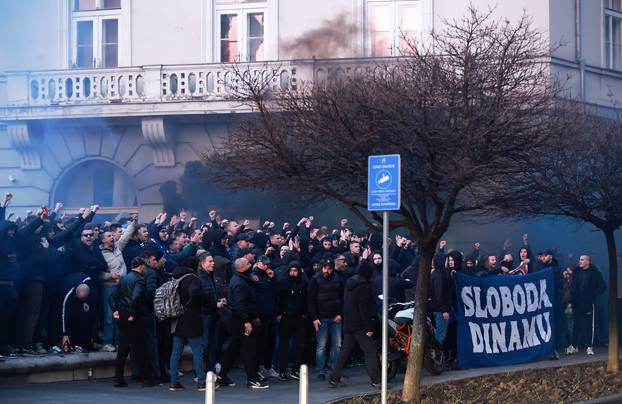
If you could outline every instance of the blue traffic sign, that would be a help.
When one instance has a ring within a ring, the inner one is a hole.
[[[400,155],[379,155],[377,156],[368,156],[368,211],[382,211],[399,210],[401,199],[400,187],[401,183],[400,174]]]

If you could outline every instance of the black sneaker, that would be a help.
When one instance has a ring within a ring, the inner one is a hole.
[[[320,381],[325,381],[326,377],[325,374],[321,373],[317,375],[317,379]]]
[[[341,382],[330,379],[329,378],[328,387],[335,388],[343,387],[345,385]]]
[[[280,373],[279,374],[279,380],[284,381],[288,381],[289,379],[287,372],[282,372]]]
[[[300,379],[300,375],[298,371],[292,370],[290,373],[290,377],[294,379],[298,380]]]
[[[231,380],[228,376],[223,376],[225,377],[218,376],[217,379],[217,385],[224,387],[233,387],[237,384]]]
[[[185,389],[185,388],[178,380],[177,382],[171,383],[169,387],[169,390],[172,391],[180,391]]]
[[[199,382],[197,388],[198,391],[205,391],[206,389],[206,383],[204,382]]]
[[[19,352],[20,354],[25,355],[37,355],[37,354],[33,349],[32,347],[25,347],[27,348],[20,349]]]
[[[127,382],[123,379],[119,379],[114,382],[113,386],[118,388],[127,387],[129,387],[128,386]]]
[[[269,385],[266,383],[258,381],[249,381],[251,380],[247,381],[247,387],[253,389],[265,389],[269,388]]]
[[[148,378],[142,382],[142,385],[145,387],[151,387],[158,386],[160,385],[160,381],[158,379],[154,378]]]

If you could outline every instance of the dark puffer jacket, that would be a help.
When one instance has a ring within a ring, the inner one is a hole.
[[[308,288],[308,308],[311,321],[318,319],[325,318],[333,318],[343,313],[343,285],[338,276],[334,271],[328,279],[323,277],[323,273],[319,272],[310,280]]]
[[[16,235],[8,236],[8,233],[11,228],[15,232],[17,232],[17,225],[11,221],[0,221],[0,281],[17,281],[20,273],[20,268],[17,257],[17,242]]]
[[[375,312],[373,302],[373,288],[371,282],[362,276],[357,274],[348,280],[345,287],[344,300],[344,319],[343,328],[344,332],[350,333],[359,331],[370,332],[374,332],[374,316]]]

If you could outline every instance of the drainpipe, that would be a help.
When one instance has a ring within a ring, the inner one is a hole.
[[[581,100],[584,104],[586,102],[585,85],[585,60],[583,56],[582,27],[582,17],[581,8],[582,4],[581,0],[575,0],[575,48],[576,60],[578,64],[579,68],[580,80],[580,88]]]

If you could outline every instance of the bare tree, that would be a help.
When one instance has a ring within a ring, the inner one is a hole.
[[[204,158],[207,164],[220,172],[217,183],[234,188],[252,187],[268,191],[288,189],[305,197],[305,202],[338,201],[351,209],[363,223],[375,229],[381,216],[366,211],[367,155],[397,153],[402,156],[402,206],[391,217],[391,228],[406,227],[417,243],[421,255],[415,300],[414,333],[403,392],[404,401],[419,400],[424,345],[423,336],[431,263],[436,245],[448,228],[454,215],[479,212],[506,191],[506,181],[532,154],[546,151],[550,132],[554,128],[553,99],[559,88],[551,81],[547,63],[549,45],[525,15],[516,23],[494,20],[489,12],[482,13],[472,7],[463,19],[446,22],[446,30],[433,34],[429,46],[411,41],[403,56],[382,64],[369,64],[363,73],[325,83],[308,83],[297,88],[275,92],[272,85],[276,72],[261,75],[239,66],[235,70],[234,98],[253,107],[256,113]]]
[[[619,371],[618,358],[617,306],[617,250],[614,234],[622,224],[622,203],[619,198],[622,193],[622,122],[618,119],[609,119],[584,112],[578,104],[567,102],[560,114],[566,123],[564,131],[558,133],[552,140],[552,147],[544,154],[535,154],[513,181],[512,193],[521,194],[522,198],[503,201],[499,206],[504,217],[509,215],[522,218],[544,215],[568,217],[581,222],[590,223],[601,231],[605,237],[609,261],[609,323],[608,370],[614,372]]]

